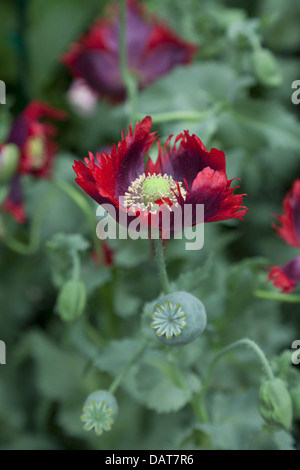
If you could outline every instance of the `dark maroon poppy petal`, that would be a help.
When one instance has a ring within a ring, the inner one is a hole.
[[[155,138],[154,133],[150,133],[152,121],[150,117],[148,116],[135,126],[134,133],[130,125],[129,133],[122,139],[117,148],[114,144],[110,156],[105,153],[98,157],[98,167],[95,169],[94,176],[99,190],[102,195],[116,201],[120,196],[124,196],[132,182],[142,174],[144,173],[145,169],[144,159],[152,144]]]
[[[30,122],[27,117],[22,114],[15,120],[15,121],[12,126],[8,136],[6,140],[7,143],[12,143],[16,145],[20,148],[23,146],[26,141],[28,137],[29,133]]]
[[[142,54],[138,68],[139,75],[141,82],[141,86],[143,87],[150,84],[155,80],[171,71],[175,66],[189,63],[197,49],[196,46],[182,40],[176,36],[162,24],[159,24],[153,29],[146,48],[143,55]]]
[[[127,3],[126,22],[126,37],[128,62],[131,69],[138,70],[140,62],[145,50],[145,45],[148,43],[153,27],[150,21],[149,15],[144,6],[133,0],[129,0]]]
[[[189,132],[185,131],[184,133],[176,137],[175,142],[173,146],[170,145],[170,140],[172,136],[170,136],[166,143],[164,151],[160,147],[159,159],[160,157],[163,172],[173,176],[174,180],[184,182],[185,180],[190,189],[199,172],[208,167],[212,169],[225,172],[226,166],[225,156],[223,152],[216,149],[211,149],[209,153],[199,138],[195,135],[190,136]],[[180,142],[179,146],[176,144]]]
[[[74,61],[74,68],[81,77],[85,79],[89,86],[95,91],[102,94],[112,95],[119,98],[124,98],[125,94],[125,89],[119,65],[120,60],[118,55],[114,55],[110,52],[105,51],[89,50],[79,54]]]
[[[204,204],[204,222],[213,222],[235,218],[243,219],[248,209],[241,205],[244,195],[237,194],[233,194],[234,188],[230,188],[231,181],[227,179],[225,172],[221,171],[216,171],[209,167],[206,167],[200,172],[198,174],[192,185],[191,189],[187,194],[185,204],[193,204],[193,215],[195,211],[196,204]]]
[[[287,244],[300,248],[300,180],[296,180],[291,190],[287,194],[284,200],[283,204],[284,214],[276,216],[281,225],[282,226],[272,225],[277,231],[280,237],[285,240]]]
[[[282,266],[276,266],[270,268],[270,272],[268,277],[268,281],[272,281],[275,287],[280,288],[282,293],[288,293],[293,291],[297,286],[300,282],[300,255],[291,261]]]
[[[26,220],[26,215],[24,207],[23,193],[20,180],[19,175],[17,175],[12,179],[9,193],[7,197],[4,201],[2,206],[3,210],[4,210],[12,215],[16,221],[20,224],[24,223]]]

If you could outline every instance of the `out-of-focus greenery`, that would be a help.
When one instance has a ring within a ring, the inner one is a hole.
[[[159,343],[148,325],[151,307],[161,294],[149,241],[115,240],[108,242],[114,253],[114,265],[100,267],[92,261],[93,238],[88,220],[75,203],[57,187],[41,228],[41,244],[37,253],[26,257],[5,246],[5,237],[27,242],[33,217],[40,201],[53,186],[52,182],[24,178],[28,222],[22,227],[16,225],[8,215],[1,214],[5,230],[0,249],[0,337],[7,345],[7,365],[0,366],[0,449],[299,449],[299,412],[295,417],[292,432],[268,429],[258,411],[258,391],[262,377],[261,367],[251,350],[238,350],[224,357],[216,368],[207,398],[210,423],[197,422],[190,403],[202,386],[209,364],[220,349],[231,342],[246,336],[256,341],[281,372],[291,388],[299,390],[299,371],[291,366],[291,343],[299,337],[299,305],[255,298],[254,289],[275,290],[266,284],[267,266],[282,264],[298,253],[280,240],[271,227],[274,213],[280,213],[285,193],[300,174],[300,143],[299,108],[291,103],[291,83],[300,78],[300,3],[281,0],[241,1],[209,0],[146,0],[147,8],[168,23],[183,37],[200,45],[193,65],[178,68],[139,94],[138,111],[141,115],[180,111],[199,111],[205,115],[201,121],[178,121],[154,125],[163,140],[186,129],[197,134],[208,148],[215,147],[226,152],[228,177],[239,177],[249,211],[244,220],[205,225],[205,246],[200,252],[186,251],[182,240],[172,240],[166,244],[167,267],[174,289],[188,291],[199,297],[207,309],[208,329],[196,342],[181,348],[170,348]],[[113,106],[101,100],[90,118],[81,118],[70,109],[66,96],[71,77],[60,61],[60,56],[103,10],[107,2],[100,0],[2,0],[0,4],[0,79],[7,83],[7,104],[0,107],[0,139],[4,138],[13,118],[29,99],[41,99],[69,112],[69,120],[59,125],[59,153],[56,158],[53,179],[66,181],[75,187],[72,161],[120,139],[121,131],[127,124],[127,103]],[[131,368],[116,396],[121,410],[112,431],[100,437],[84,431],[79,418],[85,397],[96,389],[105,389],[137,349],[142,334],[148,338],[150,347],[141,361]],[[64,282],[68,280],[74,256],[81,259],[81,275],[88,297],[85,313],[72,324],[60,318],[57,297]],[[100,333],[95,346],[95,330]]]

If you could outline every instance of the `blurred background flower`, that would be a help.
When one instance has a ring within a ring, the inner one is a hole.
[[[134,0],[127,0],[126,21],[126,45],[129,71],[136,77],[138,88],[142,89],[170,71],[177,65],[189,63],[197,50],[197,46],[181,39],[165,24],[160,22],[148,13],[145,6]],[[72,45],[69,52],[63,56],[63,61],[75,76],[84,80],[86,87],[90,87],[93,92],[108,97],[112,101],[118,101],[124,99],[126,94],[120,63],[120,12],[118,3],[112,3],[105,17],[100,19],[93,25],[88,34],[80,38],[79,42]],[[73,93],[70,98],[74,98],[74,87],[79,85],[74,82],[71,88]]]

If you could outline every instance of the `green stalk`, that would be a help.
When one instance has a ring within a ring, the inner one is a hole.
[[[202,112],[190,110],[184,111],[186,110],[178,111],[173,111],[151,115],[153,124],[159,124],[167,122],[186,121],[196,122],[204,120],[216,114],[223,109],[223,103],[219,103],[209,109]],[[137,117],[139,120],[143,118],[143,115],[139,114]]]
[[[100,240],[98,239],[95,227],[95,215],[92,208],[87,201],[83,195],[72,186],[65,181],[57,180],[54,184],[62,191],[71,199],[73,200],[78,207],[82,210],[86,217],[88,221],[91,228],[92,234],[93,236],[94,248],[97,253],[100,264],[104,264],[104,255],[102,246]]]
[[[283,294],[276,292],[267,291],[261,290],[255,290],[253,295],[257,298],[278,301],[294,303],[300,303],[300,295],[290,294]]]
[[[195,411],[196,416],[202,421],[208,422],[208,418],[204,403],[206,394],[210,385],[214,369],[219,359],[233,349],[237,347],[244,346],[250,347],[257,356],[262,365],[263,369],[268,380],[274,380],[274,375],[272,369],[264,353],[258,345],[253,341],[247,338],[244,338],[229,345],[221,350],[216,356],[212,362],[209,368],[208,372],[207,377],[199,394],[194,396],[192,401],[192,405]]]
[[[170,293],[170,288],[168,276],[165,263],[163,248],[163,243],[161,238],[157,239],[153,239],[154,248],[155,252],[155,259],[163,291],[166,294]]]
[[[55,192],[53,188],[48,191],[38,207],[33,219],[30,231],[29,243],[25,244],[15,239],[4,239],[5,244],[11,249],[16,252],[23,255],[32,255],[37,252],[40,244],[40,236],[43,222],[46,215],[46,211],[53,199]]]
[[[135,353],[132,357],[130,361],[126,364],[112,383],[108,391],[112,394],[114,394],[117,389],[134,363],[139,359],[143,352],[146,347],[146,343],[147,342],[143,341]]]

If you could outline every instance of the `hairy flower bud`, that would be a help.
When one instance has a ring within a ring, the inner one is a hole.
[[[261,386],[259,393],[259,410],[262,416],[268,424],[271,424],[282,427],[288,430],[291,429],[293,414],[291,397],[284,381],[276,377],[275,379],[264,382]]]
[[[292,400],[293,410],[293,414],[295,419],[299,420],[300,418],[300,385],[298,385],[293,387],[292,387],[290,391],[290,395]]]
[[[84,425],[84,429],[87,431],[94,429],[97,435],[101,435],[105,431],[110,431],[118,414],[118,405],[116,400],[114,396],[109,392],[105,390],[98,390],[89,395],[86,400],[83,407],[83,413],[80,418]]]
[[[183,345],[191,342],[198,338],[205,329],[207,321],[205,309],[202,303],[199,299],[187,292],[175,292],[162,297],[157,303],[151,316],[153,320],[150,326],[154,329],[157,336],[161,341],[169,345]]]
[[[282,76],[277,62],[275,57],[269,49],[259,48],[253,51],[252,58],[253,63],[254,71],[257,77],[262,84],[269,86],[279,86],[282,82]]]
[[[60,316],[64,321],[71,322],[75,320],[82,315],[86,304],[86,289],[84,283],[80,281],[68,280],[63,286],[59,294],[57,301],[57,310]]]

